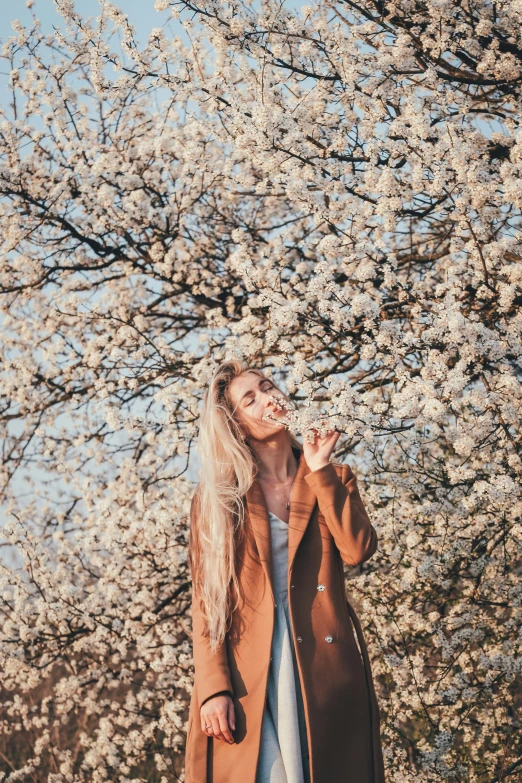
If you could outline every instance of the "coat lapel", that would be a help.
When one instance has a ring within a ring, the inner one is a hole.
[[[272,553],[270,523],[265,498],[259,481],[255,478],[245,495],[249,517],[252,527],[261,562],[269,585],[273,596],[272,564]]]
[[[310,471],[301,450],[296,475],[292,487],[290,499],[289,531],[288,544],[288,567],[290,572],[298,548],[304,534],[316,502],[316,497],[304,478]],[[261,561],[264,570],[273,595],[272,560],[272,554],[270,524],[265,497],[259,481],[255,479],[245,496],[248,512]]]
[[[307,526],[316,503],[316,496],[305,480],[305,476],[311,472],[304,457],[304,453],[301,451],[298,468],[291,491],[290,502],[289,528],[288,551],[288,565],[289,571],[291,571],[297,550],[306,530]]]

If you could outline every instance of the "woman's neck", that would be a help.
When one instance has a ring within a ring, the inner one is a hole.
[[[296,474],[298,465],[290,441],[285,433],[281,433],[286,437],[279,439],[275,439],[268,441],[258,441],[252,440],[250,444],[257,457],[259,465],[259,470],[257,478],[279,484],[283,484]]]

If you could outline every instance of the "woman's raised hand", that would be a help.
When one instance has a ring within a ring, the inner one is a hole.
[[[210,737],[233,744],[235,741],[231,733],[235,728],[235,715],[233,699],[227,694],[219,694],[204,702],[200,709],[201,727],[202,731]]]
[[[304,439],[303,445],[304,457],[308,466],[311,471],[317,470],[325,466],[329,462],[329,458],[340,436],[340,432],[333,430],[327,433],[325,436],[319,437],[316,430],[312,430],[315,436],[314,440],[311,444]]]

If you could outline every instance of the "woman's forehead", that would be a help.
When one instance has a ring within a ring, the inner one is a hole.
[[[269,380],[259,371],[254,372],[249,370],[234,378],[230,385],[230,395],[232,399],[236,401],[240,399],[245,392],[258,387],[259,383],[263,380]]]

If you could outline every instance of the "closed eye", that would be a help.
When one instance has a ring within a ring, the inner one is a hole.
[[[270,390],[271,389],[275,387],[271,383],[263,389],[261,390],[265,392]],[[254,401],[254,398],[250,398],[252,399],[247,403],[246,407],[250,406]]]

